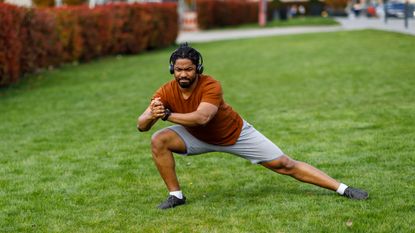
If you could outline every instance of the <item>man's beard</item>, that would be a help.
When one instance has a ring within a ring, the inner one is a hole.
[[[196,79],[181,78],[177,81],[179,85],[179,86],[183,88],[187,88],[191,87],[191,86],[194,82]],[[181,80],[186,80],[189,82],[181,82]]]

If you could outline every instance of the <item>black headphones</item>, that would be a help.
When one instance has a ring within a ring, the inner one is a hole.
[[[196,66],[196,73],[198,74],[202,74],[204,69],[203,64],[203,58],[201,54],[198,51],[194,49],[194,50],[197,54],[199,58],[198,64]],[[177,48],[172,54],[170,57],[169,62],[169,68],[170,74],[174,74],[174,70],[173,57],[178,50]]]

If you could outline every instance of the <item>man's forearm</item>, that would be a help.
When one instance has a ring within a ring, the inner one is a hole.
[[[151,116],[151,114],[146,114],[146,113],[142,115],[138,118],[137,125],[137,129],[142,132],[150,130],[153,125],[155,124],[158,119]]]
[[[208,123],[210,119],[209,115],[202,114],[196,111],[194,112],[184,114],[180,113],[172,113],[167,120],[173,123],[179,124],[181,125],[190,127],[195,126],[204,125]]]
[[[205,125],[214,117],[218,110],[218,107],[212,104],[204,102],[200,103],[198,108],[196,111],[189,113],[171,113],[167,120],[171,122],[185,126],[191,127],[194,126],[201,126]]]

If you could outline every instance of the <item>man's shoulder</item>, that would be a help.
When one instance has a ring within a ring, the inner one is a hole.
[[[202,76],[200,88],[198,88],[199,92],[202,92],[204,96],[205,95],[214,95],[218,97],[219,98],[222,94],[222,87],[220,82],[212,77],[207,75],[203,75],[205,76]]]
[[[163,89],[167,90],[165,89],[170,89],[174,88],[175,84],[176,84],[178,83],[174,80],[171,80],[165,83],[159,88]]]
[[[166,98],[168,99],[172,97],[167,97],[173,95],[175,91],[174,92],[175,87],[174,86],[176,82],[173,80],[171,81],[169,81],[163,84],[158,88],[153,97],[159,97]]]
[[[219,85],[220,87],[220,82],[211,76],[207,75],[201,75],[201,79],[205,86],[206,85]]]
[[[213,81],[218,82],[218,80],[217,80],[211,76],[210,75],[202,74],[201,75],[202,79],[203,79],[207,81]]]

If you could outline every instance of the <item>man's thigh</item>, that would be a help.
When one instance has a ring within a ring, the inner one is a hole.
[[[211,152],[223,152],[233,154],[250,161],[255,164],[274,160],[279,158],[283,153],[278,146],[277,146],[248,123],[244,120],[243,128],[236,144],[228,146],[219,146],[206,143],[196,138],[192,135],[181,125],[174,125],[167,128],[176,132],[182,139],[185,144],[186,152],[178,154],[189,155],[194,155]]]
[[[176,134],[181,140],[184,144],[185,150],[180,152],[181,151],[174,151],[177,153],[183,155],[194,155],[206,153],[215,151],[215,146],[204,142],[198,139],[189,133],[183,126],[179,125],[174,125],[167,128],[168,129]]]
[[[186,147],[185,143],[181,137],[174,131],[169,129],[170,128],[165,128],[160,130],[153,134],[152,139],[152,146],[153,148],[162,147],[166,147],[171,151],[177,153],[185,153],[186,151]]]
[[[261,163],[275,160],[284,154],[279,147],[258,131],[251,125],[245,121],[244,122],[243,128],[240,136],[235,144],[231,146],[225,147],[223,151],[234,154],[251,161],[251,163]]]

